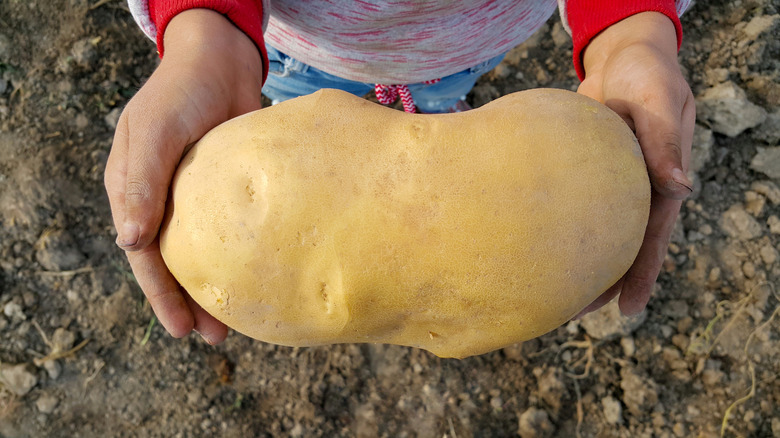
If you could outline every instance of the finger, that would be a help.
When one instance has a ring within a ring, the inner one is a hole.
[[[573,319],[575,320],[581,318],[585,315],[599,309],[608,303],[616,296],[622,291],[622,287],[625,280],[622,277],[616,284],[612,286],[595,300],[578,313]]]
[[[126,163],[128,147],[128,133],[127,118],[124,111],[119,118],[113,141],[111,150],[107,161],[104,176],[104,183],[109,200],[114,224],[116,228],[123,222],[124,216]]]
[[[642,246],[633,264],[624,276],[618,304],[624,315],[631,316],[642,312],[648,302],[664,260],[670,239],[682,201],[668,198],[653,190],[649,220]]]
[[[168,270],[161,256],[158,240],[154,240],[151,244],[141,250],[127,253],[128,259],[135,275],[137,281],[151,305],[154,312],[160,322],[173,337],[180,338],[190,333],[194,327],[195,323],[194,316],[181,291],[178,283]]]
[[[219,344],[227,338],[228,330],[227,326],[219,321],[206,311],[196,302],[190,296],[185,293],[185,299],[194,317],[195,324],[194,329],[208,344],[213,345]]]
[[[634,104],[629,105],[630,116],[634,123],[636,134],[643,152],[654,189],[663,195],[673,199],[685,199],[692,191],[692,184],[686,174],[693,132],[693,119],[695,111],[692,97],[684,82],[680,91],[671,95],[660,94],[646,97],[642,105]]]

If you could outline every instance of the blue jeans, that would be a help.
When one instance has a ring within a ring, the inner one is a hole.
[[[262,91],[274,104],[296,97],[310,94],[322,88],[340,89],[361,97],[374,90],[374,84],[352,81],[332,75],[303,63],[271,47],[266,45],[269,61],[269,74]],[[466,96],[481,75],[491,70],[500,63],[505,53],[465,70],[442,78],[440,82],[433,84],[416,83],[407,85],[417,106],[421,111],[429,113],[445,112]]]

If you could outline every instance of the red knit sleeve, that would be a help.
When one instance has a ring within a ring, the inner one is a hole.
[[[261,0],[149,0],[149,14],[157,29],[157,44],[159,55],[163,57],[164,49],[163,40],[166,27],[172,18],[179,13],[191,9],[200,8],[213,10],[222,14],[247,35],[254,42],[261,54],[263,66],[263,84],[267,78],[269,63],[264,41],[262,27],[263,13]]]
[[[678,50],[682,40],[682,27],[676,11],[674,0],[602,0],[598,1],[588,0],[567,0],[566,5],[566,15],[573,39],[573,59],[576,71],[581,81],[586,77],[582,60],[582,53],[592,39],[599,33],[613,24],[637,13],[653,11],[662,13],[671,19],[677,32]]]

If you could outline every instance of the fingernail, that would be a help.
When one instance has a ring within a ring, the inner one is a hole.
[[[693,190],[693,184],[684,172],[680,168],[676,168],[672,170],[672,179],[677,183],[685,187],[692,192]]]
[[[140,232],[138,224],[131,222],[125,222],[119,230],[118,235],[116,240],[116,244],[121,247],[130,247],[137,244],[140,236]]]
[[[216,345],[216,342],[213,340],[207,335],[196,331],[206,343],[213,346],[214,345]]]

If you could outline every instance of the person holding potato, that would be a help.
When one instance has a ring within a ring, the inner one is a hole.
[[[125,250],[138,282],[163,326],[173,337],[183,337],[195,329],[210,345],[223,341],[228,328],[204,311],[182,290],[163,262],[159,247],[158,234],[173,173],[187,149],[210,129],[229,119],[260,108],[262,92],[277,102],[324,88],[336,88],[362,95],[373,88],[383,104],[399,96],[407,112],[449,112],[469,109],[463,99],[480,75],[498,64],[506,52],[533,34],[555,10],[556,0],[471,1],[443,0],[388,2],[383,0],[312,2],[297,0],[129,0],[130,10],[145,33],[156,41],[163,61],[121,114],[106,169],[105,182],[118,235],[117,244]],[[594,311],[618,295],[621,311],[629,316],[644,310],[661,266],[682,200],[692,191],[686,173],[692,140],[695,114],[693,97],[676,61],[682,32],[678,16],[690,3],[685,0],[604,0],[600,1],[558,0],[562,18],[574,41],[574,66],[582,82],[577,91],[606,104],[623,118],[638,137],[653,187],[650,217],[642,247],[628,273],[582,312]]]

